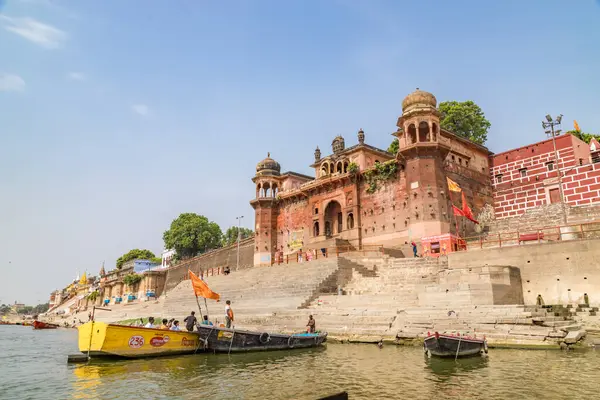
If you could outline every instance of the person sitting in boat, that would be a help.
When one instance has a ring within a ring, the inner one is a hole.
[[[160,329],[168,330],[169,328],[168,324],[168,320],[167,319],[163,319],[161,324]]]
[[[170,329],[170,330],[175,331],[179,331],[182,329],[179,326],[179,322],[180,321],[176,320],[174,321],[173,321],[172,325]]]
[[[309,319],[307,325],[307,333],[315,333],[316,326],[316,322],[312,315],[309,315]]]
[[[195,312],[193,311],[192,310],[191,314],[184,319],[184,323],[186,324],[186,329],[190,332],[192,332],[197,322],[197,318],[195,316]]]
[[[231,301],[229,300],[226,301],[225,311],[226,315],[225,316],[226,324],[226,328],[231,328],[232,323],[234,319],[233,310],[232,312],[231,305]]]
[[[148,319],[148,323],[143,327],[147,328],[154,328],[154,317],[149,317]]]
[[[204,315],[202,320],[201,325],[205,325],[212,326],[213,324],[210,320],[209,322],[208,315]]]

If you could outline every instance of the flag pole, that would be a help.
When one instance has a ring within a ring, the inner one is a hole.
[[[199,296],[195,295],[197,304],[199,309],[200,314],[200,318],[203,318],[202,315],[201,307],[199,302],[198,297]]]
[[[207,314],[207,318],[209,315],[209,313],[207,303],[206,298],[204,298],[205,306]]]
[[[454,211],[454,204],[452,192],[453,192],[449,187],[449,196],[451,201],[452,209],[452,213],[454,217],[455,223],[455,230],[457,237],[461,238],[460,237],[459,227],[458,224],[457,217]]]

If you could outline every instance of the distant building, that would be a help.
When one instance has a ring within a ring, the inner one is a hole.
[[[175,250],[164,250],[162,253],[162,261],[161,268],[168,268],[171,264],[172,260],[175,255]]]

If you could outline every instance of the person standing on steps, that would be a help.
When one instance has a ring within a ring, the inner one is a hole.
[[[191,314],[184,319],[184,324],[185,322],[187,331],[192,332],[197,322],[197,320],[195,316],[195,312],[193,311],[192,310]]]
[[[417,250],[417,246],[415,242],[413,241],[412,240],[411,244],[413,252],[415,258],[418,257]]]
[[[234,321],[234,317],[233,312],[231,308],[231,301],[229,300],[226,301],[225,312],[226,328],[231,328],[232,322]]]

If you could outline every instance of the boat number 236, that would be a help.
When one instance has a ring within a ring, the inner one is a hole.
[[[141,336],[132,336],[129,340],[129,347],[132,348],[139,348],[143,346],[144,344],[144,338]]]

